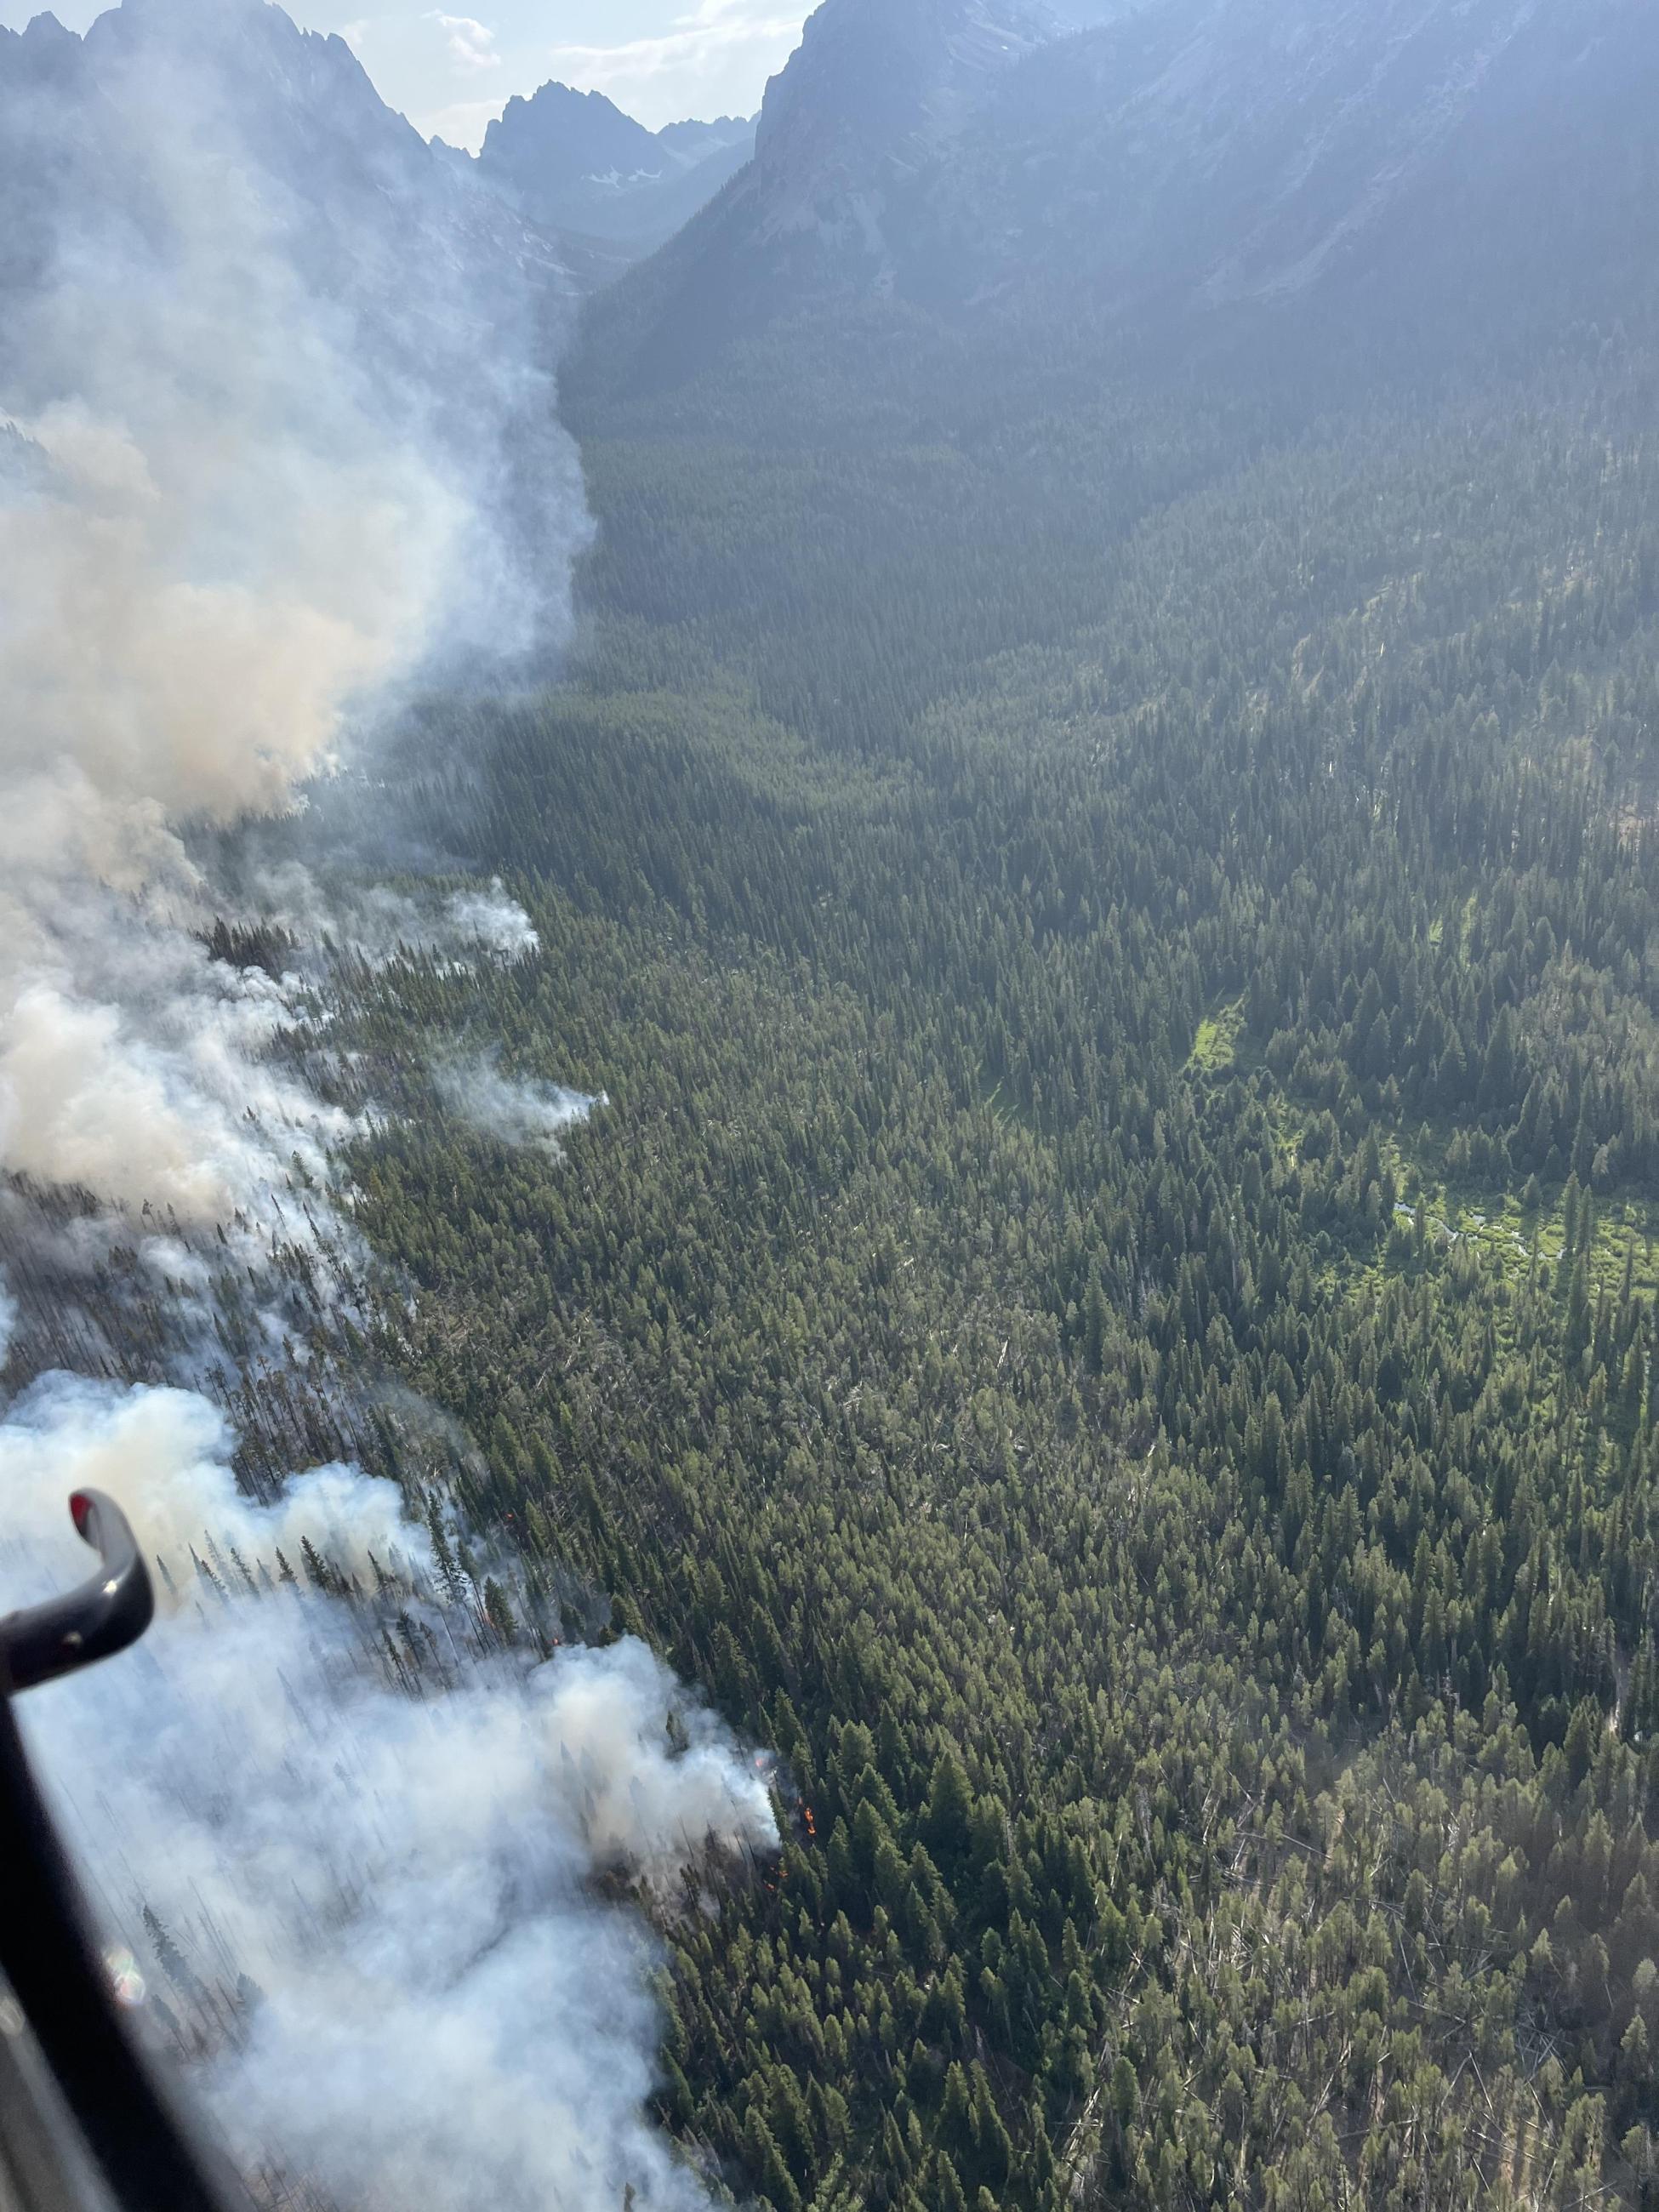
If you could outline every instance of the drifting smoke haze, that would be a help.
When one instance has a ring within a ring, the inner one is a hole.
[[[78,1577],[64,1499],[83,1483],[111,1488],[169,1554],[173,1597],[145,1645],[125,1662],[36,1696],[25,1710],[30,1736],[105,1915],[137,1953],[152,2021],[196,2057],[191,2072],[246,2170],[301,2171],[339,2201],[374,2212],[617,2207],[629,2187],[648,2206],[696,2203],[698,2191],[642,2117],[653,2078],[653,1950],[641,1920],[592,1896],[597,1872],[642,1883],[672,1901],[713,1853],[763,1852],[777,1840],[764,1780],[641,1644],[563,1651],[540,1668],[468,1653],[417,1596],[411,1662],[394,1670],[384,1655],[392,1618],[276,1582],[277,1553],[297,1561],[302,1539],[353,1572],[389,1568],[420,1584],[433,1567],[430,1539],[403,1520],[396,1488],[338,1468],[306,1477],[268,1512],[239,1497],[220,1416],[189,1393],[98,1388],[56,1376],[23,1396],[0,1430],[4,1574],[15,1595]],[[211,1582],[191,1565],[211,1550],[222,1566]]]
[[[376,967],[410,953],[428,953],[458,963],[467,963],[482,954],[509,960],[528,958],[540,948],[538,933],[523,907],[507,895],[500,879],[439,899],[420,898],[384,884],[323,884],[304,863],[289,862],[258,871],[255,880],[258,910],[271,924],[301,942],[343,941],[356,957]]]
[[[290,809],[415,683],[522,663],[562,635],[570,561],[586,529],[573,450],[553,419],[544,343],[558,287],[544,248],[380,107],[348,52],[252,0],[131,0],[79,41],[51,27],[0,48],[0,1237],[27,1251],[43,1193],[78,1194],[49,1233],[93,1255],[125,1239],[173,1290],[210,1299],[216,1235],[254,1279],[313,1207],[356,1122],[314,1095],[277,1050],[328,943],[373,964],[415,948],[447,958],[533,956],[534,927],[499,884],[441,898],[329,884],[296,866],[230,887],[204,877],[192,831]],[[768,1850],[777,1841],[764,1780],[638,1644],[526,1662],[483,1620],[482,1598],[391,1486],[345,1464],[301,1473],[265,1505],[240,1491],[224,1417],[201,1395],[56,1375],[0,1407],[0,1568],[9,1603],[82,1576],[64,1508],[77,1485],[109,1490],[164,1562],[170,1603],[137,1654],[37,1696],[25,1717],[108,1925],[139,1956],[153,2021],[167,2031],[246,2167],[306,2174],[344,2205],[400,2212],[680,2203],[698,2190],[645,2117],[657,2031],[646,1921],[594,1897],[599,1875],[676,1900],[715,1854]],[[516,1142],[546,1142],[593,1102],[504,1079],[488,1057],[441,1078],[450,1109]],[[294,976],[207,957],[203,942],[222,918],[295,947]],[[0,1369],[18,1313],[0,1284]]]
[[[442,1066],[434,1071],[434,1086],[445,1107],[474,1129],[510,1146],[556,1150],[559,1135],[587,1119],[603,1101],[561,1086],[512,1078],[504,1074],[492,1054],[471,1060]]]

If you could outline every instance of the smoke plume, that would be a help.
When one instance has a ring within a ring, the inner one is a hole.
[[[550,273],[522,233],[380,106],[343,45],[302,36],[258,0],[131,0],[78,41],[62,33],[0,49],[0,210],[11,227],[0,359],[0,1168],[137,1213],[147,1204],[202,1229],[235,1213],[265,1221],[297,1152],[313,1177],[342,1127],[269,1058],[285,1013],[277,984],[202,958],[197,944],[221,904],[186,848],[188,826],[283,809],[416,674],[516,655],[562,633],[570,557],[586,527],[573,449],[555,422],[544,356]]]
[[[526,957],[538,950],[540,940],[524,908],[506,896],[499,879],[487,891],[458,894],[452,902],[450,911],[455,926],[469,939],[504,957]]]
[[[596,1875],[641,1884],[672,1901],[710,1856],[768,1850],[777,1840],[764,1781],[641,1644],[562,1650],[543,1666],[474,1648],[419,1595],[433,1563],[427,1533],[402,1521],[396,1489],[338,1468],[305,1478],[269,1513],[238,1497],[221,1417],[188,1393],[98,1388],[54,1376],[25,1395],[0,1428],[1,1565],[11,1595],[82,1576],[64,1509],[70,1490],[90,1482],[121,1495],[167,1559],[173,1600],[137,1653],[36,1696],[24,1708],[30,1737],[105,1917],[135,1955],[120,1984],[178,2053],[246,2172],[297,2172],[360,2212],[543,2212],[696,2202],[700,2192],[643,2116],[653,2081],[653,1948],[640,1919],[593,1896]],[[308,1540],[317,1554],[361,1573],[368,1553],[408,1585],[397,1604],[347,1606],[277,1576]]]
[[[560,1134],[588,1118],[600,1101],[565,1087],[506,1076],[492,1054],[465,1061],[445,1064],[434,1070],[434,1087],[446,1107],[474,1129],[511,1146],[557,1151]]]
[[[457,965],[471,963],[482,955],[508,961],[529,958],[539,949],[539,936],[524,908],[508,895],[500,879],[437,897],[412,895],[385,884],[331,881],[325,885],[304,863],[290,861],[256,870],[252,888],[258,910],[273,925],[298,941],[313,945],[338,940],[372,968],[386,965],[403,955],[428,954]]]
[[[343,45],[302,35],[263,0],[128,0],[78,41],[48,21],[0,43],[0,1235],[33,1261],[37,1218],[76,1253],[131,1243],[152,1270],[147,1313],[253,1273],[321,1212],[351,1119],[313,1094],[278,1048],[305,992],[270,947],[331,938],[373,963],[414,945],[453,958],[533,955],[534,928],[499,885],[442,901],[368,889],[324,894],[302,869],[234,893],[204,873],[205,828],[292,808],[410,689],[556,644],[585,520],[573,450],[555,421],[546,363],[559,283],[535,237],[382,108]],[[451,1553],[440,1507],[420,1526],[394,1488],[344,1464],[304,1472],[265,1506],[239,1489],[223,1418],[202,1395],[52,1375],[0,1410],[0,1572],[19,1601],[84,1574],[64,1511],[79,1484],[112,1491],[161,1562],[168,1606],[137,1653],[33,1698],[25,1717],[108,1928],[131,1949],[116,1983],[187,2065],[247,2171],[306,2176],[353,2212],[603,2212],[695,2199],[695,2185],[645,2117],[656,2031],[647,1922],[607,1896],[636,1886],[672,1900],[714,1861],[775,1842],[764,1783],[646,1650],[515,1644],[513,1589],[479,1592]],[[487,1060],[455,1079],[453,1109],[519,1141],[544,1142],[591,1102],[505,1081]],[[0,1285],[0,1365],[16,1316]]]

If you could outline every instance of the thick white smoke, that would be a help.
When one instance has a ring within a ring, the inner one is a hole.
[[[325,1137],[326,1122],[297,1087],[255,1071],[279,1010],[270,988],[204,963],[187,933],[211,907],[170,824],[285,805],[299,779],[325,765],[347,705],[416,652],[456,522],[453,500],[410,455],[358,422],[335,365],[319,356],[292,283],[256,233],[257,212],[198,182],[196,201],[180,188],[183,258],[167,283],[126,298],[65,278],[42,307],[32,365],[56,360],[84,395],[23,424],[50,464],[37,489],[0,507],[0,1163],[41,1180],[76,1185],[115,1205],[167,1206],[197,1224],[259,1210],[283,1175],[282,1144],[242,1118],[255,1090],[275,1120]],[[246,343],[225,344],[234,297],[246,308]],[[186,380],[178,356],[201,348],[208,374]]]
[[[526,957],[538,951],[540,940],[529,916],[519,904],[507,896],[498,879],[485,891],[458,894],[451,903],[451,914],[456,926],[467,937],[504,957]]]
[[[109,1929],[137,1954],[149,2015],[195,2057],[190,2073],[245,2168],[301,2173],[359,2212],[615,2211],[630,2187],[643,2207],[693,2203],[702,2193],[646,2118],[658,2024],[648,1983],[654,1954],[642,1920],[593,1896],[595,1875],[635,1879],[671,1900],[709,1854],[768,1851],[777,1840],[764,1781],[641,1644],[561,1651],[544,1667],[468,1654],[438,1620],[435,1665],[402,1675],[384,1655],[386,1619],[279,1581],[252,1596],[240,1571],[265,1584],[279,1553],[297,1563],[302,1536],[342,1566],[364,1559],[417,1573],[431,1562],[426,1533],[401,1522],[395,1490],[342,1469],[306,1478],[270,1513],[238,1498],[216,1411],[188,1393],[100,1389],[57,1376],[26,1393],[0,1426],[0,1571],[9,1598],[85,1576],[64,1510],[70,1491],[88,1482],[119,1495],[167,1559],[175,1595],[138,1651],[27,1701],[25,1723]],[[222,1565],[210,1581],[191,1565],[211,1553]]]
[[[270,1060],[270,1046],[291,1018],[283,989],[263,972],[209,961],[193,935],[143,914],[106,885],[19,869],[0,896],[0,1165],[43,1183],[67,1183],[140,1218],[145,1207],[198,1229],[241,1213],[264,1218],[297,1155],[313,1182],[326,1177],[325,1147],[348,1133],[347,1117],[325,1107]],[[0,814],[10,797],[0,781]]]
[[[183,1390],[114,1388],[60,1374],[43,1377],[23,1395],[0,1426],[0,1499],[13,1534],[58,1534],[67,1498],[82,1486],[104,1490],[127,1510],[149,1550],[188,1585],[191,1551],[205,1556],[204,1545],[248,1559],[270,1559],[278,1549],[297,1564],[302,1540],[373,1587],[374,1560],[386,1569],[430,1569],[430,1538],[406,1522],[397,1487],[344,1466],[316,1469],[290,1481],[281,1501],[268,1508],[249,1503],[239,1492],[230,1466],[231,1441],[222,1413],[198,1395]]]

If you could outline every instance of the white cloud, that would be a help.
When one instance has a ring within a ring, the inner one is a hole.
[[[446,34],[447,49],[453,66],[471,75],[501,67],[502,57],[495,50],[495,31],[474,19],[428,10],[426,20],[437,23]]]
[[[553,74],[580,89],[599,89],[650,125],[724,106],[753,108],[755,83],[781,67],[799,41],[806,10],[779,5],[776,0],[701,0],[694,9],[674,18],[669,29],[659,35],[632,39],[615,45],[561,44],[547,51]]]

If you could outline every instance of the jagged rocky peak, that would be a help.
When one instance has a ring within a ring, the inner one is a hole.
[[[0,25],[0,70],[22,72],[37,80],[73,64],[70,58],[79,52],[81,40],[48,11],[34,16],[20,33]]]
[[[33,17],[21,33],[5,33],[5,36],[27,49],[38,52],[61,48],[75,43],[75,34],[67,30],[53,13],[45,11]]]
[[[93,22],[84,42],[93,75],[105,76],[125,64],[138,69],[181,61],[196,81],[210,81],[215,104],[228,101],[240,126],[272,125],[280,112],[287,127],[299,126],[313,153],[335,162],[356,139],[360,151],[373,146],[382,155],[392,149],[418,167],[422,140],[404,118],[386,107],[351,47],[339,36],[301,30],[283,9],[264,0],[123,0]]]
[[[1036,0],[828,0],[807,22],[798,52],[769,88],[757,136],[757,161],[770,177],[791,171],[805,182],[815,170],[840,171],[847,181],[867,182],[872,164],[912,167],[945,143],[1003,70],[1054,35],[1059,20]]]
[[[584,94],[552,82],[528,99],[514,98],[488,131],[476,167],[485,182],[563,239],[573,265],[594,284],[610,281],[627,264],[672,236],[748,161],[753,149],[753,125],[738,118],[681,122],[653,134],[599,93]]]
[[[561,82],[550,82],[528,98],[515,95],[488,129],[478,163],[486,175],[544,197],[580,184],[639,185],[672,181],[714,156],[753,150],[754,120],[725,116],[711,123],[688,118],[653,132],[597,91],[584,94]]]
[[[660,169],[664,151],[654,136],[599,92],[583,94],[559,82],[549,82],[527,99],[517,95],[509,100],[502,115],[489,125],[480,158],[482,167],[526,188],[544,192],[586,178],[615,173],[627,176],[644,169]]]

